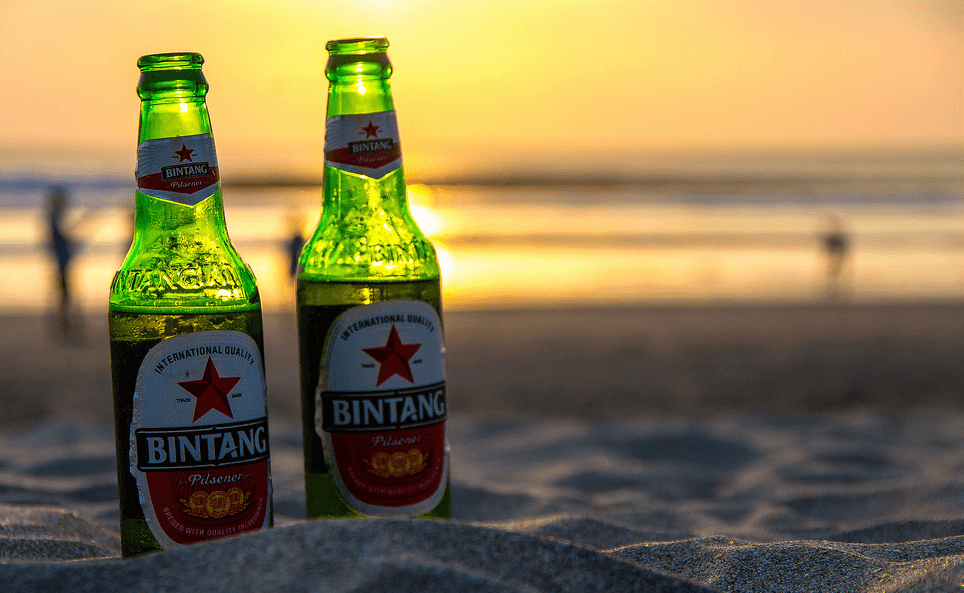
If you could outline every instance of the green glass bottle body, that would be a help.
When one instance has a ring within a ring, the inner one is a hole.
[[[114,405],[122,553],[127,557],[272,525],[272,509],[265,394],[262,313],[255,277],[230,242],[225,225],[216,156],[205,97],[208,86],[200,69],[204,59],[196,53],[146,55],[137,62],[142,74],[137,90],[141,99],[134,232],[131,248],[112,282],[108,315]]]
[[[435,249],[416,224],[409,211],[390,84],[391,65],[386,54],[388,41],[380,37],[330,41],[326,74],[330,82],[327,107],[323,208],[320,222],[301,252],[297,282],[307,517],[312,518],[367,517],[450,517],[449,454],[445,428],[446,410],[440,272]]]

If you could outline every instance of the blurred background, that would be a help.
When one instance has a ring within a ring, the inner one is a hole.
[[[692,415],[717,411],[818,412],[867,407],[901,413],[911,407],[964,406],[964,99],[964,5],[958,0],[362,0],[214,0],[185,4],[152,1],[0,0],[0,345],[1,429],[64,417],[111,423],[106,307],[110,282],[131,236],[138,112],[136,59],[143,54],[176,51],[203,52],[230,235],[258,278],[264,302],[269,405],[275,426],[298,426],[300,411],[290,246],[308,234],[320,216],[327,79],[325,42],[331,38],[387,35],[403,156],[413,213],[438,248],[443,269],[447,374],[455,412],[494,415]],[[51,226],[53,221],[75,250],[67,266],[71,299],[63,310]]]
[[[146,53],[181,51],[203,52],[230,234],[258,276],[267,310],[289,311],[293,302],[287,244],[314,227],[320,211],[326,90],[324,42],[335,37],[387,35],[404,161],[415,215],[439,247],[448,310],[633,304],[959,301],[964,293],[964,78],[961,59],[964,6],[959,0],[813,0],[772,3],[766,0],[361,0],[347,4],[314,0],[210,1],[187,5],[140,1],[0,0],[0,224],[0,305],[4,312],[36,312],[57,306],[56,261],[50,256],[46,188],[56,183],[68,191],[63,227],[78,248],[70,264],[75,307],[104,312],[109,284],[130,240],[138,111],[136,59]]]

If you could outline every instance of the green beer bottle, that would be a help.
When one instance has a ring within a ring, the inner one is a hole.
[[[389,80],[392,70],[386,51],[389,41],[380,37],[329,41],[326,73],[330,82],[327,109],[322,219],[300,255],[297,287],[305,463],[306,509],[308,518],[357,517],[450,517],[449,456],[446,428],[447,411],[441,309],[440,272],[434,248],[415,223],[408,208],[396,119]]]
[[[272,512],[261,305],[254,275],[230,243],[225,225],[217,162],[205,96],[209,87],[201,71],[202,55],[194,53],[146,55],[137,62],[142,74],[137,90],[141,101],[136,177],[135,224],[132,246],[112,282],[108,314],[112,371],[122,550],[125,557],[271,526]]]

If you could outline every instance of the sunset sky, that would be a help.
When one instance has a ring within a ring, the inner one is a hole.
[[[0,161],[29,162],[55,150],[98,168],[129,170],[134,157],[138,111],[136,59],[144,53],[200,50],[211,89],[208,100],[223,169],[231,164],[249,171],[316,171],[320,164],[325,114],[324,43],[331,38],[378,34],[389,37],[395,98],[407,168],[421,170],[504,159],[546,158],[566,152],[588,155],[623,152],[961,145],[964,124],[962,52],[964,5],[960,0],[401,0],[324,1],[320,0],[226,0],[177,3],[150,1],[0,0]]]

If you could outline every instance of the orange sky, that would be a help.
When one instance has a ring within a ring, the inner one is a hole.
[[[208,61],[203,68],[212,87],[209,100],[222,167],[314,170],[319,166],[324,128],[326,39],[384,33],[392,43],[389,54],[396,68],[393,82],[407,167],[425,169],[448,162],[563,151],[884,146],[960,143],[964,134],[963,5],[959,0],[383,0],[328,2],[320,0],[221,0],[190,3],[94,0],[0,0],[0,145],[0,159],[61,147],[100,159],[117,154],[125,172],[133,161],[137,121],[136,60],[141,54],[166,51],[201,51]]]

